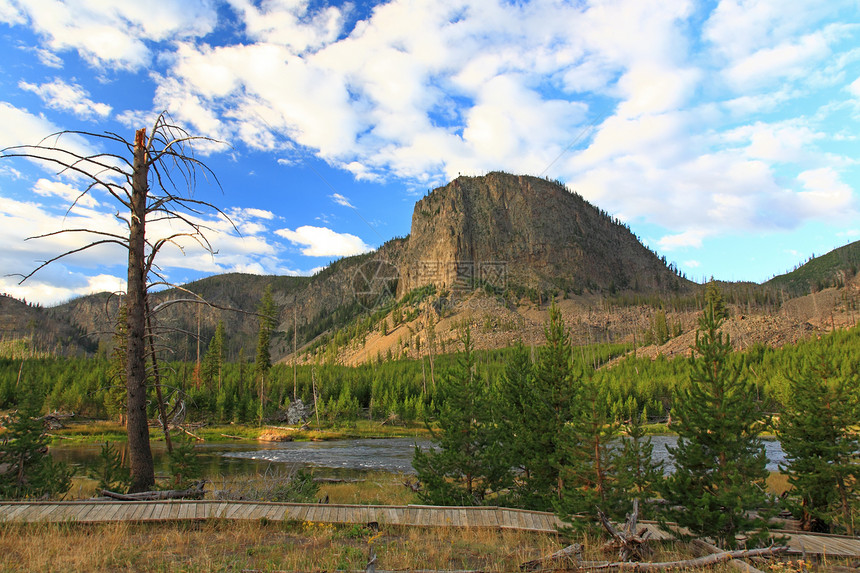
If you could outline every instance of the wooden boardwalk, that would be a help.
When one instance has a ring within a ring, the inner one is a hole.
[[[488,528],[551,533],[564,524],[552,513],[495,507],[448,507],[415,505],[395,506],[332,504],[308,504],[209,500],[125,501],[82,500],[62,502],[0,502],[0,523],[79,523],[183,521],[212,519],[289,521],[340,524],[363,524],[374,522],[384,525],[431,527]],[[790,553],[823,554],[833,556],[860,557],[860,538],[840,536],[806,534],[793,531],[778,532],[789,538]],[[649,528],[653,539],[667,539],[672,536],[658,528],[654,522],[641,522],[641,526]]]

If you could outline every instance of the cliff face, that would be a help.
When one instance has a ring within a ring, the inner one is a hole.
[[[368,313],[395,287],[398,298],[416,288],[430,284],[466,295],[486,285],[513,292],[512,301],[521,297],[523,288],[576,294],[628,290],[650,293],[685,289],[692,284],[679,277],[624,226],[557,183],[533,177],[493,173],[482,177],[461,177],[429,194],[415,205],[410,237],[391,240],[375,252],[339,260],[312,277],[268,277],[234,274],[211,277],[185,285],[186,289],[221,307],[242,310],[238,313],[195,304],[171,304],[158,313],[158,325],[175,333],[169,343],[175,358],[194,358],[198,347],[193,334],[199,330],[203,343],[211,338],[218,320],[223,320],[228,334],[228,357],[235,360],[241,348],[254,349],[259,322],[254,313],[266,286],[272,286],[275,303],[282,309],[271,351],[277,359],[292,350],[291,335],[294,321],[298,328],[300,345]],[[105,343],[110,341],[119,299],[103,294],[76,299],[52,311]],[[189,298],[187,292],[172,289],[153,294],[153,308],[167,300]]]
[[[457,288],[482,285],[557,288],[567,291],[614,289],[645,291],[677,289],[690,284],[673,273],[653,252],[643,246],[628,229],[559,184],[534,177],[492,173],[482,177],[460,177],[444,187],[438,188],[417,203],[413,214],[411,232],[400,270],[399,295],[431,283],[443,288]]]

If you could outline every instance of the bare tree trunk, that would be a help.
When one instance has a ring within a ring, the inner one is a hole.
[[[159,416],[161,419],[167,450],[171,454],[173,450],[166,410],[162,392],[161,383],[154,340],[154,329],[152,328],[151,315],[148,302],[148,297],[145,299],[146,323],[149,334],[149,344],[157,399],[159,412]]]
[[[127,431],[130,457],[131,481],[130,492],[146,491],[154,485],[154,471],[146,409],[145,312],[146,279],[145,274],[145,222],[148,188],[146,141],[146,129],[140,129],[135,135],[131,214],[128,253],[127,315],[128,336],[127,351]]]

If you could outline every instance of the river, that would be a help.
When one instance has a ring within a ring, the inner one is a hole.
[[[431,442],[425,439],[403,438],[387,438],[383,439],[351,439],[322,442],[293,442],[277,443],[255,442],[219,443],[204,443],[197,446],[205,476],[233,476],[263,472],[268,466],[281,464],[312,469],[318,474],[343,476],[372,471],[381,471],[395,473],[414,473],[411,463],[415,445],[424,448],[431,448]],[[68,462],[81,469],[97,462],[100,445],[69,446],[52,446],[50,450],[55,459]],[[666,469],[671,472],[671,461],[666,447],[677,444],[677,436],[660,435],[651,437],[654,448],[653,454],[655,459],[666,463]],[[768,471],[778,471],[779,464],[784,462],[784,455],[778,441],[770,439],[763,441],[768,459]],[[153,442],[153,452],[157,472],[167,474],[167,459],[164,443]]]

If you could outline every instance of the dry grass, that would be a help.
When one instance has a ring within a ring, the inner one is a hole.
[[[788,481],[788,476],[779,472],[771,472],[766,481],[768,492],[772,493],[777,496],[781,495],[787,490],[791,488],[791,486]]]
[[[417,495],[403,484],[404,479],[390,473],[380,472],[376,473],[368,472],[362,481],[356,482],[334,483],[327,483],[321,484],[319,495],[324,499],[328,494],[330,503],[385,505],[405,505],[419,503]]]
[[[47,524],[14,525],[0,524],[0,570],[11,572],[47,571],[140,572],[195,572],[252,570],[271,571],[311,571],[364,570],[371,544],[378,558],[378,567],[390,570],[426,569],[449,570],[516,571],[523,562],[548,555],[572,542],[583,543],[585,560],[611,560],[615,556],[602,553],[602,539],[585,537],[567,539],[557,534],[542,534],[484,529],[383,527],[378,533],[366,526],[313,523],[209,520],[197,522],[147,524],[117,523],[97,525]],[[848,564],[843,561],[824,560],[816,563],[781,562],[757,563],[758,568],[775,573],[825,572],[835,570],[834,566]],[[657,544],[652,561],[686,560],[696,554],[681,543]],[[716,573],[727,573],[733,569],[727,563],[707,570]]]
[[[371,541],[377,554],[379,566],[389,569],[427,568],[444,569],[480,569],[490,571],[516,570],[521,562],[551,553],[562,545],[557,536],[485,530],[457,529],[432,530],[385,528],[378,534],[363,526],[335,526],[314,523],[286,524],[261,521],[247,522],[208,521],[189,524],[167,524],[153,525],[120,523],[95,526],[47,525],[14,526],[0,525],[0,570],[13,572],[36,571],[167,571],[300,570],[311,571],[345,569],[364,569]]]

